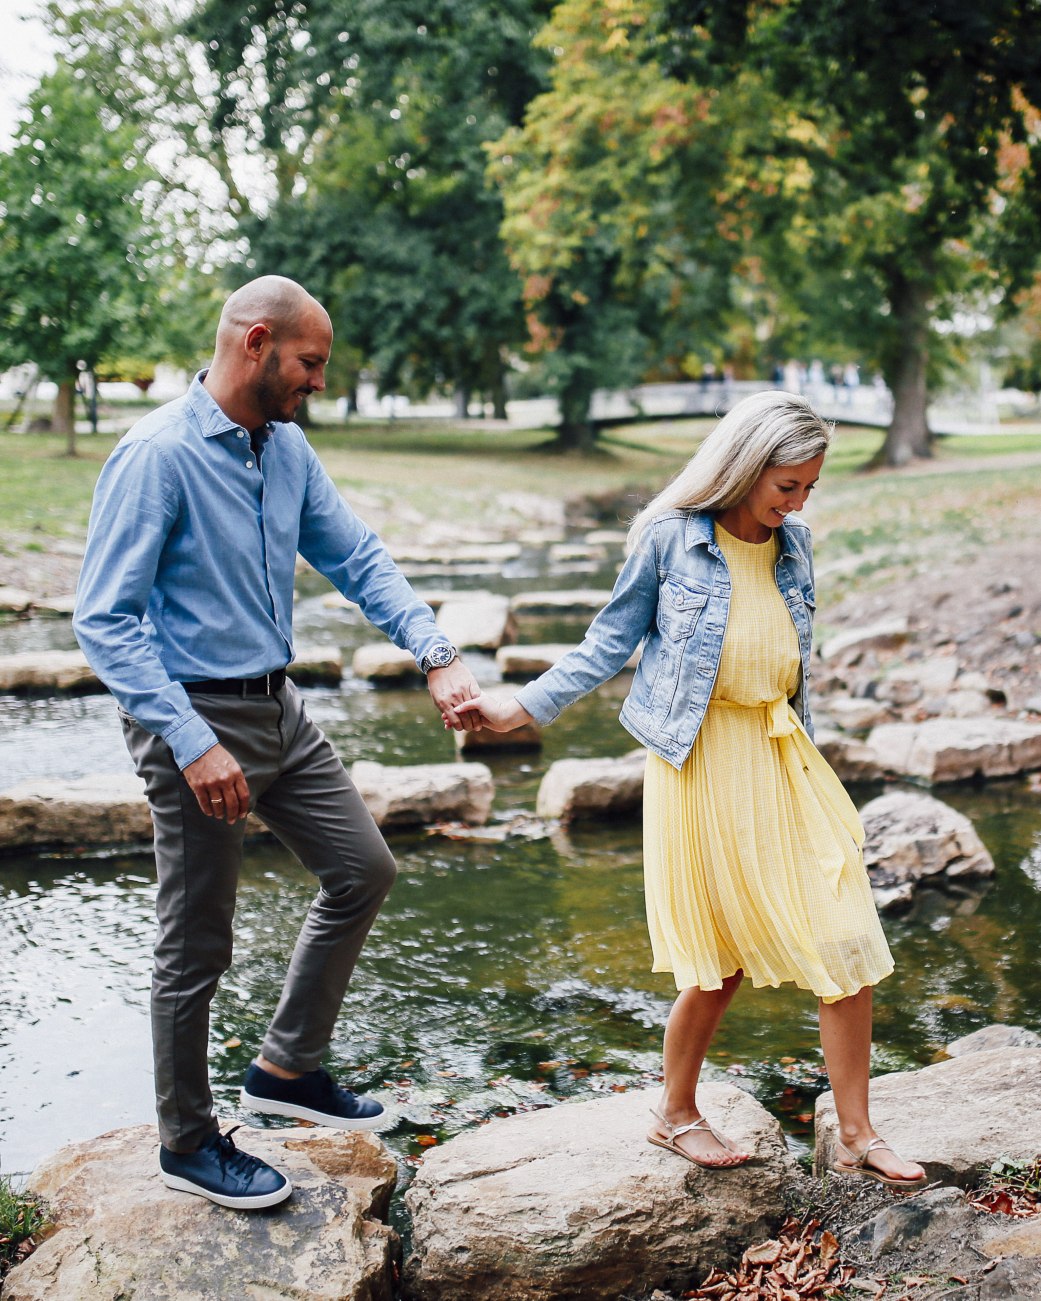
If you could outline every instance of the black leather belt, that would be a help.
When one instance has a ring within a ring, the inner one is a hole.
[[[270,696],[282,689],[286,680],[286,672],[284,668],[255,678],[245,679],[237,679],[207,680],[181,683],[189,694],[222,694],[238,696],[242,698],[257,696]]]

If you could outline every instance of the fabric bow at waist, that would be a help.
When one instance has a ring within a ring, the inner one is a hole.
[[[766,718],[767,734],[774,739],[789,736],[802,729],[800,721],[792,708],[787,697],[782,695],[772,700],[748,705],[714,696],[709,703],[731,709],[760,709],[765,711]]]

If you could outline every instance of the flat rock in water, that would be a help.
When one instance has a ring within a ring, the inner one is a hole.
[[[480,751],[511,751],[540,749],[542,745],[542,728],[533,720],[508,732],[501,732],[482,727],[472,731],[463,730],[453,732],[457,749],[464,754]],[[515,694],[510,688],[493,687],[484,689],[484,696],[511,698]]]
[[[865,830],[864,859],[873,886],[892,887],[942,876],[952,879],[968,877],[990,877],[995,871],[993,859],[966,816],[932,796],[906,791],[891,791],[869,802],[860,811]]]
[[[1000,1048],[1017,1047],[1041,1048],[1041,1036],[1025,1027],[991,1024],[953,1041],[947,1045],[946,1050],[949,1057],[954,1058],[977,1052]]]
[[[1000,718],[978,717],[958,720],[943,718],[929,719],[920,723],[896,723],[879,725],[870,734],[868,742],[887,774],[918,779],[933,783],[965,781],[980,777],[1004,777],[1041,768],[1041,723]]]
[[[43,650],[0,656],[0,693],[79,692],[101,693],[105,689],[80,650]]]
[[[646,1142],[650,1106],[658,1103],[659,1091],[635,1090],[492,1121],[429,1152],[405,1198],[413,1219],[413,1252],[404,1270],[410,1294],[424,1301],[610,1301],[632,1294],[643,1296],[656,1287],[683,1288],[715,1266],[733,1262],[749,1244],[768,1236],[784,1217],[783,1186],[794,1168],[777,1123],[753,1097],[727,1084],[712,1082],[699,1085],[699,1100],[712,1123],[755,1157],[752,1164],[709,1172]]]
[[[482,824],[488,820],[494,795],[493,779],[486,765],[474,762],[404,766],[386,766],[373,761],[361,760],[352,765],[351,777],[377,824],[384,828],[426,825],[446,821]]]
[[[871,1118],[877,1130],[904,1158],[922,1163],[930,1179],[972,1188],[998,1158],[1033,1159],[1041,1150],[1041,1052],[1030,1048],[1004,1048],[974,1053],[930,1065],[921,1069],[875,1077],[870,1084]],[[815,1172],[819,1175],[830,1168],[836,1154],[837,1120],[831,1091],[817,1098]]]
[[[14,613],[18,614],[27,612],[33,603],[32,594],[24,590],[9,586],[0,586],[0,613]]]
[[[606,605],[611,596],[611,591],[606,589],[574,589],[521,593],[513,596],[510,603],[512,611],[519,615],[564,615],[568,614],[581,615],[596,613]]]
[[[641,748],[619,758],[558,760],[551,765],[543,778],[537,795],[536,814],[541,818],[569,821],[607,816],[637,815],[642,808],[646,751]]]
[[[132,772],[97,774],[74,780],[36,778],[18,784],[0,793],[0,849],[6,851],[35,846],[88,847],[153,842],[153,827],[142,780]],[[247,835],[265,834],[262,825],[251,815],[247,822]]]
[[[516,634],[516,626],[511,613],[509,600],[506,596],[491,595],[479,600],[445,600],[437,614],[437,624],[446,637],[459,649],[496,650],[505,643],[513,641]]]
[[[390,1301],[397,1236],[384,1222],[396,1175],[396,1163],[375,1136],[322,1128],[266,1130],[239,1128],[235,1144],[284,1170],[295,1188],[288,1201],[270,1211],[247,1213],[225,1210],[199,1197],[167,1189],[158,1176],[156,1130],[144,1124],[63,1148],[34,1173],[29,1187],[46,1201],[54,1229],[31,1257],[8,1275],[3,1288],[3,1301],[94,1301],[136,1297],[144,1301],[213,1301],[217,1298],[311,1299],[318,1301]]]
[[[413,680],[419,682],[426,680],[411,652],[401,648],[388,641],[363,645],[357,648],[353,655],[352,670],[356,677],[379,683],[397,682]]]
[[[32,614],[57,617],[71,617],[74,611],[76,597],[74,592],[47,598],[39,597],[32,600]]]
[[[526,680],[537,676],[551,667],[565,655],[575,648],[575,643],[513,645],[501,647],[496,653],[496,662],[504,678]],[[623,670],[633,670],[639,662],[640,653],[638,648],[625,665]]]
[[[338,647],[300,648],[288,670],[289,675],[295,684],[302,686],[313,685],[338,686],[343,676],[343,664],[342,653]]]

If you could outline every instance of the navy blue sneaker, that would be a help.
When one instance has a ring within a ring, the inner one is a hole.
[[[254,1111],[306,1120],[322,1125],[342,1129],[378,1130],[387,1126],[391,1118],[381,1104],[374,1099],[338,1086],[324,1069],[320,1068],[290,1080],[274,1076],[254,1063],[248,1069],[240,1095],[241,1103]]]
[[[263,1161],[237,1149],[231,1137],[237,1126],[223,1135],[216,1131],[196,1152],[184,1154],[174,1152],[160,1145],[159,1161],[162,1180],[170,1188],[199,1195],[225,1207],[246,1210],[260,1209],[276,1205],[290,1196],[293,1187],[287,1177]]]

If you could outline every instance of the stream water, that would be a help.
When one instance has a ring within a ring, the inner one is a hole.
[[[344,1079],[391,1098],[402,1119],[387,1139],[406,1171],[429,1146],[486,1117],[656,1079],[662,1030],[674,991],[669,977],[651,975],[643,912],[639,824],[619,822],[538,835],[462,842],[418,834],[391,837],[401,875],[365,949],[330,1051],[330,1067]],[[155,887],[152,855],[143,847],[136,851],[0,858],[0,1161],[4,1173],[24,1172],[64,1142],[153,1118],[147,1007]],[[939,792],[973,819],[998,866],[992,882],[953,894],[924,891],[912,911],[885,921],[898,971],[877,990],[875,1067],[879,1072],[928,1063],[951,1039],[995,1020],[1037,1028],[1041,995],[1041,808],[1020,782]],[[259,1123],[237,1108],[238,1085],[271,1013],[312,884],[295,860],[273,842],[248,846],[239,899],[235,963],[218,992],[212,1018],[212,1073],[222,1120]],[[823,1087],[814,999],[796,989],[754,990],[745,985],[719,1032],[708,1067],[755,1093],[783,1121],[793,1146],[803,1151],[811,1141],[813,1098]],[[0,698],[0,791],[28,776],[72,777],[130,766],[108,697]],[[455,750],[422,689],[378,690],[347,677],[341,690],[308,690],[308,706],[348,764],[359,757],[397,763],[452,760]],[[568,711],[544,736],[543,751],[491,758],[497,791],[491,833],[519,812],[533,812],[539,778],[555,758],[622,754],[633,744],[615,719],[626,681],[620,680]],[[551,586],[608,586],[613,565],[582,573],[548,568],[544,556],[524,556],[516,564],[450,581],[506,591]],[[297,643],[342,645],[345,657],[372,635],[359,615],[325,609],[314,585],[297,608]],[[0,626],[0,652],[72,645],[67,623],[38,621]],[[522,626],[522,641],[574,640],[584,622],[530,620]],[[468,655],[484,682],[496,677],[492,658]],[[447,585],[445,573],[417,573],[416,588]],[[854,788],[858,805],[878,792]]]

